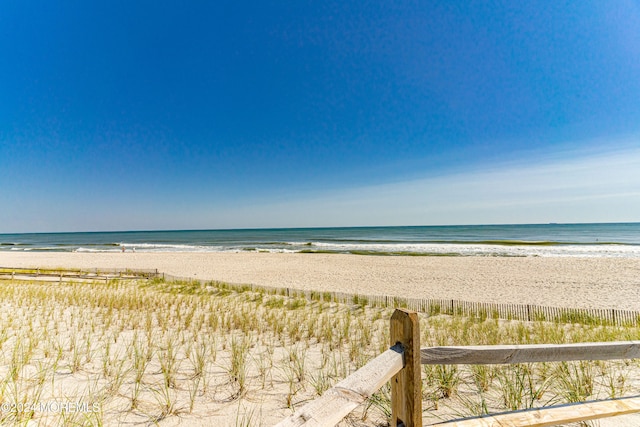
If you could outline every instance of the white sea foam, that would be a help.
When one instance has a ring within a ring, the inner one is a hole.
[[[174,244],[152,243],[123,243],[119,243],[121,248],[123,247],[127,250],[134,249],[137,251],[146,252],[197,252],[216,251],[217,248],[213,246],[191,245],[185,244]]]
[[[119,252],[122,250],[120,249],[96,249],[92,248],[78,247],[78,248],[74,250],[74,252],[87,253],[95,253],[114,252]]]
[[[311,249],[341,252],[350,252],[361,251],[391,253],[442,254],[457,254],[467,256],[543,256],[588,257],[640,257],[640,246],[636,245],[552,245],[548,246],[540,245],[501,245],[479,244],[450,244],[446,243],[438,244],[366,244],[360,243],[356,244],[342,243],[341,244],[316,242]]]
[[[270,244],[264,243],[225,245],[200,245],[149,243],[123,243],[118,246],[86,247],[81,246],[71,250],[75,252],[88,253],[108,253],[121,252],[123,247],[128,252],[177,252],[188,253],[225,252],[229,253],[248,252],[291,253],[306,251],[312,251],[346,253],[371,253],[477,256],[527,256],[550,257],[609,257],[640,258],[640,245],[548,245],[520,245],[514,244],[508,245],[441,243],[337,243],[315,242],[288,242],[281,244]],[[15,251],[55,251],[61,249],[54,247],[11,247],[4,250]]]
[[[468,244],[450,243],[354,243],[296,242],[292,241],[280,244],[266,243],[223,245],[199,245],[156,243],[120,243],[120,247],[96,249],[78,248],[77,252],[119,252],[124,247],[127,251],[148,252],[254,252],[293,253],[303,251],[320,251],[350,253],[358,252],[402,254],[403,253],[445,255],[478,256],[499,256],[582,257],[615,257],[640,258],[640,245],[541,245],[529,244],[521,245],[515,244],[505,245],[472,243]]]

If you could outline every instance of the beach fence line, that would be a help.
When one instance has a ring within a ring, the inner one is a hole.
[[[160,274],[157,269],[135,269],[137,270],[116,268],[110,269],[101,268],[83,269],[57,268],[26,268],[0,267],[0,279],[42,281],[50,282],[55,281],[61,282],[66,281],[106,281],[114,279],[148,279],[157,278]]]
[[[421,365],[470,365],[560,362],[586,360],[612,360],[640,358],[640,341],[605,342],[561,344],[509,345],[420,347],[419,319],[416,312],[404,309],[396,309],[390,319],[390,348],[324,393],[319,397],[309,402],[278,423],[275,427],[301,427],[305,426],[324,427],[334,426],[357,407],[368,399],[388,381],[391,386],[391,409],[390,426],[395,427],[422,427],[422,390]],[[577,403],[506,412],[443,422],[436,425],[444,427],[476,427],[499,426],[522,427],[545,427],[631,414],[640,413],[640,395],[621,398]]]
[[[297,298],[304,298],[311,301],[321,301],[366,306],[392,308],[403,308],[430,315],[444,314],[507,320],[534,321],[548,321],[564,323],[594,324],[610,326],[640,326],[640,311],[615,309],[579,308],[556,307],[528,304],[515,304],[474,302],[451,299],[409,298],[396,296],[344,293],[346,292],[305,290],[285,287],[273,287],[260,285],[224,284],[239,290],[248,290]],[[175,276],[159,273],[159,277],[169,281],[200,281],[196,279]]]
[[[396,296],[350,293],[331,291],[304,290],[286,287],[274,287],[259,285],[224,283],[226,287],[240,291],[258,291],[264,293],[320,301],[367,306],[391,308],[405,308],[430,315],[443,314],[509,320],[534,321],[552,321],[566,323],[594,324],[616,326],[640,326],[640,311],[615,309],[579,308],[556,307],[528,304],[509,304],[465,301],[452,299],[409,298]],[[56,268],[24,268],[0,267],[0,279],[39,280],[57,281],[70,280],[108,280],[121,278],[126,279],[149,279],[160,278],[167,281],[188,282],[204,282],[223,283],[166,274],[155,269],[78,269]]]

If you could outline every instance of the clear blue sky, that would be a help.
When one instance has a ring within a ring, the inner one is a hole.
[[[215,2],[123,1],[49,1],[11,0],[1,3],[0,28],[0,232],[262,227],[620,221],[640,221],[640,4],[636,1],[534,1],[530,2],[420,1],[219,1]]]

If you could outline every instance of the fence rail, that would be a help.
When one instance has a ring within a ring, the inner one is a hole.
[[[380,388],[403,368],[403,348],[399,345],[395,345],[339,383],[327,391],[319,398],[298,410],[291,416],[277,424],[276,427],[290,427],[306,425],[334,425],[338,423],[347,415],[370,397]]]
[[[607,360],[640,358],[640,341],[624,341],[622,342],[608,342],[586,343],[558,344],[504,345],[470,346],[449,346],[424,348],[420,350],[422,364],[506,364],[538,362],[552,362],[582,360]]]
[[[568,423],[573,423],[636,413],[640,413],[640,397],[628,397],[610,400],[577,403],[539,409],[519,411],[516,412],[485,416],[481,418],[471,418],[440,423],[433,426],[441,427],[472,427],[509,426],[544,427]]]

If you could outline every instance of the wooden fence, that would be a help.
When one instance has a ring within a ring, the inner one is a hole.
[[[374,393],[387,381],[391,380],[391,426],[422,427],[421,364],[501,364],[582,360],[604,360],[640,358],[640,341],[562,344],[477,346],[420,348],[418,313],[398,308],[391,317],[390,328],[391,348],[339,383],[320,397],[297,410],[294,414],[278,423],[275,427],[333,426]],[[445,427],[523,426],[534,427],[552,426],[640,412],[640,397],[623,398],[554,406],[452,421],[438,424]]]
[[[100,281],[106,281],[114,279],[148,279],[158,277],[160,274],[157,269],[150,270],[112,269],[79,269],[57,268],[24,268],[0,267],[0,279],[34,281],[60,282],[64,281],[75,282]]]
[[[236,284],[228,285],[239,289],[257,291],[284,296],[341,303],[396,308],[405,308],[415,311],[432,315],[443,314],[454,315],[454,314],[484,318],[492,318],[508,320],[537,321],[551,321],[567,323],[575,323],[620,326],[640,326],[640,311],[615,309],[553,307],[529,304],[507,304],[463,301],[452,299],[429,299],[409,298],[394,296],[359,294],[305,290],[290,288],[280,288],[256,285],[246,285]],[[194,281],[194,279],[168,275],[159,272],[159,276],[166,280],[187,281]]]

